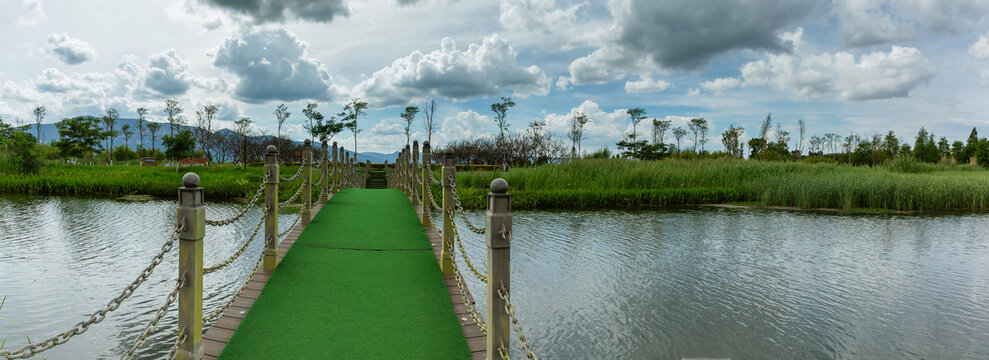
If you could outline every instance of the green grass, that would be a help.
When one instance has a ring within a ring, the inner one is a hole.
[[[310,223],[275,271],[221,355],[223,359],[470,359],[470,353],[430,245],[407,198],[397,190],[344,189],[331,199]]]
[[[647,207],[691,204],[744,202],[765,206],[791,206],[803,208],[866,209],[884,209],[900,211],[959,210],[989,211],[989,171],[966,165],[945,165],[919,164],[908,161],[894,161],[884,166],[871,168],[828,163],[768,162],[723,159],[717,160],[681,160],[671,159],[649,162],[616,159],[604,160],[591,159],[533,168],[519,168],[508,171],[460,173],[457,177],[458,191],[465,206],[476,209],[484,208],[484,198],[491,180],[497,177],[505,178],[513,195],[513,209],[557,208],[586,208]],[[439,196],[440,188],[434,187],[434,196]]]

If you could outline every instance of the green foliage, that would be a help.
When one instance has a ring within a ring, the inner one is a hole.
[[[183,130],[172,136],[166,135],[162,137],[162,141],[166,148],[165,154],[168,159],[178,159],[187,158],[193,155],[196,140],[191,131],[187,130]]]
[[[609,149],[607,148],[603,148],[601,149],[596,151],[589,155],[588,158],[593,159],[608,159],[612,157],[613,155]]]
[[[133,160],[137,158],[137,153],[128,147],[123,145],[116,147],[113,151],[112,155],[115,160],[122,161]]]
[[[55,144],[59,149],[63,157],[70,158],[82,158],[91,156],[93,153],[102,149],[100,141],[107,136],[106,132],[101,129],[101,119],[90,116],[79,116],[81,117],[68,118],[64,119],[60,122],[56,123],[60,138]]]
[[[4,134],[8,148],[9,154],[0,154],[4,159],[0,161],[0,172],[13,172],[23,174],[32,174],[36,173],[42,168],[43,164],[41,157],[38,151],[37,139],[30,133],[15,130],[8,133]]]
[[[616,144],[620,151],[622,157],[631,158],[642,160],[658,160],[668,157],[672,154],[668,146],[664,144],[649,144],[646,140],[640,141],[621,141]]]

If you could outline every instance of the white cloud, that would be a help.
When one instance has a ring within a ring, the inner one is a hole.
[[[708,91],[719,95],[728,90],[736,88],[741,86],[741,82],[738,78],[732,77],[726,78],[720,78],[710,81],[703,82],[699,84],[700,87]]]
[[[840,30],[841,43],[848,47],[863,47],[881,44],[887,44],[907,40],[914,37],[914,32],[911,24],[894,20],[893,14],[889,12],[889,0],[834,0],[834,10],[842,24]]]
[[[173,48],[163,53],[152,54],[149,58],[149,66],[144,83],[148,87],[162,94],[171,96],[184,94],[190,87],[192,82],[187,72],[188,68],[188,63],[182,60]]]
[[[577,3],[564,8],[558,7],[557,0],[503,0],[500,5],[500,22],[504,28],[518,34],[523,34],[527,38],[538,37],[539,43],[545,46],[556,46],[561,45],[565,48],[572,47],[576,41],[570,37],[577,33],[578,12],[588,4],[584,3]]]
[[[23,0],[22,5],[23,3],[24,12],[17,20],[18,25],[28,27],[36,25],[45,19],[45,13],[42,4],[42,0]]]
[[[384,120],[382,120],[370,129],[370,134],[375,136],[382,135],[380,136],[395,135],[404,135],[404,128],[402,124],[396,123],[389,123]]]
[[[243,1],[221,0],[199,0],[200,3],[224,10],[234,14],[244,16],[258,24],[272,22],[281,23],[291,20],[298,20],[328,23],[338,16],[349,16],[349,9],[344,0],[261,0]]]
[[[54,56],[67,65],[76,65],[96,59],[97,53],[90,44],[82,40],[70,38],[65,32],[57,34],[53,33],[48,35],[47,40],[48,49]]]
[[[977,41],[970,46],[968,50],[968,54],[975,58],[980,60],[989,59],[989,35],[981,35]]]
[[[385,106],[400,105],[423,100],[437,95],[458,100],[497,95],[509,88],[516,97],[548,94],[551,80],[536,66],[525,66],[517,64],[517,53],[506,41],[497,35],[484,38],[481,44],[472,44],[465,50],[458,49],[452,39],[444,38],[441,42],[441,48],[426,54],[414,50],[409,56],[397,59],[389,66],[377,71],[369,78],[355,86],[354,93],[368,100],[372,106]]]
[[[850,47],[864,47],[876,45],[889,45],[915,38],[917,28],[933,33],[958,35],[967,31],[982,21],[989,9],[989,2],[980,0],[834,0],[834,11],[841,24],[839,31],[843,45]]]
[[[671,84],[668,82],[658,79],[654,80],[649,76],[640,76],[639,80],[635,81],[627,81],[624,88],[627,93],[635,93],[658,92],[666,90]]]
[[[214,52],[213,65],[223,69],[237,76],[239,81],[234,88],[234,93],[237,98],[248,103],[261,103],[273,100],[290,101],[306,99],[329,100],[339,96],[340,89],[332,85],[330,73],[319,60],[308,58],[306,52],[308,45],[297,38],[295,34],[284,28],[259,29],[237,37],[226,39]]]
[[[580,112],[588,116],[589,121],[584,128],[583,147],[604,147],[612,145],[621,139],[626,131],[631,133],[631,125],[626,123],[627,115],[625,109],[616,109],[610,112],[603,111],[598,104],[590,100],[585,100],[579,105],[573,108],[566,114],[549,113],[544,118],[548,131],[564,134],[569,132],[571,120],[576,112]]]
[[[434,144],[444,144],[455,140],[485,136],[492,136],[497,130],[493,119],[488,116],[479,114],[472,110],[458,112],[454,117],[444,118],[439,130],[433,134]]]

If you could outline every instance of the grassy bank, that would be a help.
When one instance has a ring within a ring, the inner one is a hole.
[[[645,207],[710,203],[745,202],[765,206],[791,206],[803,208],[826,208],[847,209],[866,208],[902,211],[953,210],[989,211],[989,173],[980,167],[918,164],[907,161],[895,161],[885,166],[872,168],[823,163],[812,164],[796,162],[764,162],[737,160],[667,160],[651,162],[613,160],[586,160],[507,172],[458,173],[458,186],[465,206],[478,209],[484,208],[484,195],[491,180],[496,177],[504,177],[510,184],[514,207],[521,209],[548,208],[600,208]]]
[[[181,179],[186,172],[196,172],[200,177],[207,201],[226,200],[252,196],[263,179],[263,167],[244,168],[232,166],[210,167],[182,167],[177,173],[175,167],[98,166],[50,164],[46,166],[37,174],[28,175],[5,172],[0,173],[0,193],[10,193],[40,195],[120,196],[125,195],[142,194],[165,199],[174,199],[177,195],[177,188],[182,186]],[[293,182],[280,184],[281,196],[284,200],[294,194],[284,189],[296,190],[301,183],[301,176]],[[295,173],[299,167],[286,166],[281,168],[281,173],[286,177]],[[318,172],[314,171],[314,176],[319,176]]]

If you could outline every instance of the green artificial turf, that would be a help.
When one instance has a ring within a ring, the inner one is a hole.
[[[407,198],[398,190],[376,190],[346,189],[335,195],[308,226],[279,265],[221,355],[221,359],[469,359],[471,355],[451,304],[447,290],[427,239]]]

